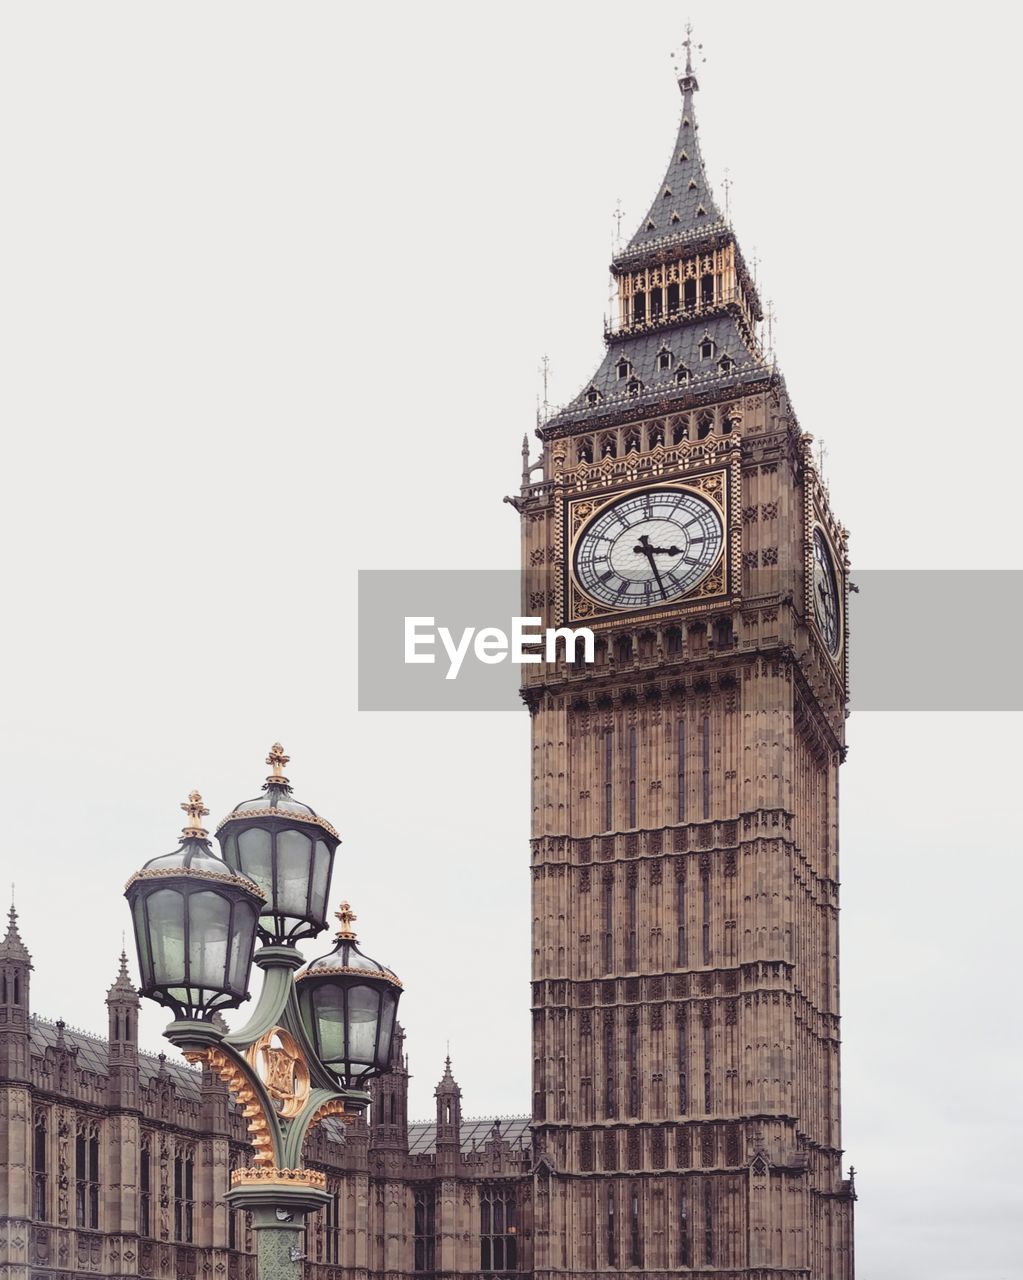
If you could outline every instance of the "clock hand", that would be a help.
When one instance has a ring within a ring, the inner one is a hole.
[[[640,542],[642,545],[634,547],[634,552],[639,553],[643,553],[649,557],[652,554],[660,554],[677,555],[681,554],[681,549],[674,545],[668,548],[654,546],[650,544],[648,535],[640,535]]]
[[[661,593],[663,599],[667,600],[667,595],[654,558],[654,552],[660,549],[651,547],[649,543],[649,539],[647,535],[640,535],[640,545],[634,547],[634,553],[644,554],[647,558]]]

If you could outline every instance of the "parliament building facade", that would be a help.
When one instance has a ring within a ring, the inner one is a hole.
[[[590,626],[597,639],[594,665],[559,662],[523,668],[532,732],[532,1094],[530,1116],[466,1120],[449,1061],[437,1086],[435,1122],[409,1124],[404,1037],[398,1035],[390,1073],[375,1082],[369,1120],[323,1122],[307,1142],[305,1164],[325,1172],[332,1203],[308,1221],[305,1272],[316,1280],[451,1280],[455,1277],[717,1276],[720,1280],[853,1280],[853,1185],[841,1167],[838,980],[838,784],[847,700],[847,534],[835,518],[779,371],[760,345],[761,302],[730,224],[717,207],[704,171],[693,108],[697,82],[687,58],[677,139],[648,213],[611,265],[619,296],[601,365],[572,403],[540,423],[541,463],[526,465],[515,505],[522,523],[523,611],[550,626]],[[105,1041],[35,1015],[30,1000],[31,961],[13,909],[0,950],[0,1280],[98,1276],[256,1280],[251,1225],[223,1201],[231,1170],[251,1157],[244,1117],[216,1076],[138,1051],[138,996],[124,959],[108,993]]]

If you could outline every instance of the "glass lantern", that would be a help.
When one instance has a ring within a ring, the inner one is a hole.
[[[219,826],[217,836],[225,863],[234,871],[253,881],[265,895],[266,903],[258,920],[259,938],[268,945],[291,945],[302,939],[314,937],[326,927],[328,894],[335,852],[340,841],[335,829],[309,806],[295,799],[282,769],[290,759],[276,743],[266,759],[273,769],[264,786],[264,796],[240,803]]]
[[[355,918],[347,901],[336,914],[342,925],[332,952],[312,962],[296,975],[296,986],[304,1027],[319,1059],[339,1078],[344,1088],[363,1089],[367,1081],[390,1070],[397,1007],[403,985],[391,970],[360,952],[352,925]]]
[[[177,1019],[210,1020],[216,1011],[237,1006],[248,999],[248,979],[255,942],[256,922],[264,900],[256,885],[231,870],[212,850],[200,820],[209,812],[196,791],[182,807],[190,816],[178,849],[150,860],[128,883],[125,893],[131,908],[143,994],[172,1009]]]

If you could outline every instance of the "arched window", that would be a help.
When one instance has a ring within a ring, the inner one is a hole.
[[[182,1147],[176,1151],[174,1162],[174,1240],[184,1243],[192,1243],[194,1222],[194,1153],[190,1147]]]
[[[640,449],[640,431],[636,428],[632,428],[626,433],[625,440],[625,447],[626,453],[633,452],[638,452]]]
[[[139,1174],[139,1213],[138,1228],[141,1236],[148,1237],[152,1235],[151,1196],[152,1189],[151,1140],[146,1134],[141,1140]],[[238,1156],[233,1156],[231,1163],[232,1168],[238,1167]],[[230,1249],[236,1247],[232,1239],[229,1244]],[[229,1216],[233,1219],[233,1214]]]
[[[595,386],[591,386],[586,393],[587,402],[591,405],[595,405],[603,398],[600,391]]]
[[[713,431],[714,420],[712,412],[708,411],[704,411],[698,415],[697,422],[697,439],[704,439]]]
[[[414,1201],[414,1270],[418,1272],[431,1272],[435,1270],[436,1226],[435,1192],[431,1187],[423,1190],[416,1191]]]
[[[593,459],[592,454],[592,443],[589,439],[585,439],[578,442],[577,447],[577,462],[586,463],[591,463]]]
[[[33,1180],[32,1215],[35,1220],[45,1222],[47,1218],[47,1175],[48,1171],[47,1150],[47,1115],[46,1110],[40,1109],[35,1112],[33,1135]]]
[[[644,322],[646,318],[646,296],[644,292],[638,292],[633,295],[633,321],[638,324]]]
[[[718,363],[718,367],[721,372],[726,373],[730,372],[734,366],[734,361],[726,354],[721,357]]]
[[[675,380],[678,385],[688,385],[691,379],[691,374],[688,368],[684,366],[680,366],[675,375]]]
[[[691,278],[684,281],[683,296],[683,302],[685,310],[690,311],[694,309],[696,305],[697,287],[695,278]]]
[[[625,663],[632,660],[633,652],[632,637],[625,635],[617,638],[614,645],[614,649],[615,659],[617,663]]]
[[[514,1191],[509,1187],[484,1185],[480,1193],[480,1269],[483,1273],[514,1271],[518,1269],[517,1237],[518,1233],[517,1210]]]
[[[626,390],[630,396],[637,396],[642,389],[643,385],[641,381],[637,378],[631,378],[627,384]]]
[[[75,1149],[76,1193],[76,1223],[80,1228],[99,1229],[99,1140],[98,1129],[91,1123],[81,1122],[77,1128]]]
[[[667,304],[669,316],[678,313],[680,302],[680,291],[678,283],[676,282],[668,285],[667,292]],[[674,220],[678,220],[676,214]]]

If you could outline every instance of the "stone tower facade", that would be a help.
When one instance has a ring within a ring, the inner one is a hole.
[[[589,626],[596,635],[595,661],[525,667],[524,697],[532,717],[534,1275],[539,1278],[710,1270],[724,1279],[851,1280],[853,1188],[841,1169],[838,968],[838,769],[844,753],[847,534],[834,518],[780,373],[757,339],[762,307],[732,227],[716,206],[704,169],[693,106],[698,83],[687,61],[677,139],[647,216],[611,265],[619,299],[602,365],[573,402],[541,424],[543,479],[522,489],[523,612],[551,626]]]

